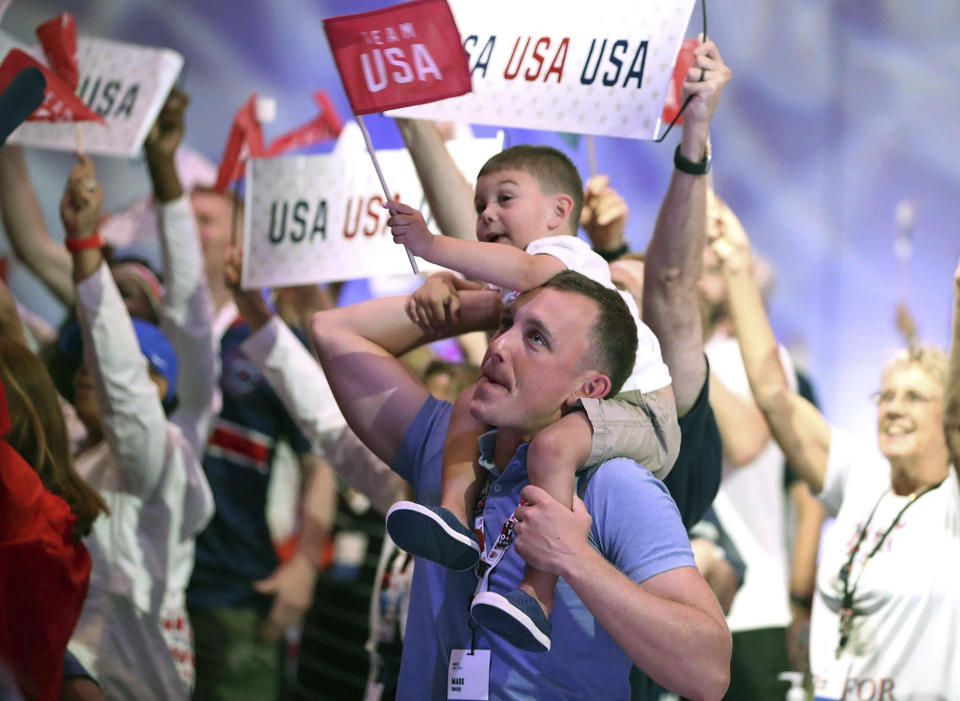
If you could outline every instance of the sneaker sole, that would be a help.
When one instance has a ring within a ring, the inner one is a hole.
[[[401,502],[393,505],[386,514],[386,528],[392,540],[402,549],[416,556],[424,558],[457,571],[470,570],[480,558],[479,547],[475,540],[454,530],[438,515],[431,509],[412,502]],[[429,543],[421,543],[424,547],[404,547],[410,545],[405,535],[418,529],[423,532],[425,517],[431,527],[429,536],[424,538]],[[449,538],[464,546],[464,551],[453,556],[444,557],[445,551],[449,549],[449,542],[445,542],[444,538]],[[435,529],[439,529],[443,533],[439,538]]]
[[[507,599],[501,596],[487,596],[491,592],[484,592],[476,596],[471,607],[471,616],[478,625],[499,635],[519,649],[534,652],[549,652],[552,640],[540,630],[529,616],[519,609],[509,603]],[[525,635],[520,636],[512,634],[517,630],[517,623],[521,626]],[[505,629],[511,634],[504,634]]]

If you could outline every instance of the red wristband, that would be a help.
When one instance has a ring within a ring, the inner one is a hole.
[[[80,251],[103,247],[105,242],[99,232],[96,232],[88,237],[78,238],[67,237],[65,241],[65,245],[68,251],[75,253]]]

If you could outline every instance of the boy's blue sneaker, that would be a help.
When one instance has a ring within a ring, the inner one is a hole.
[[[474,533],[461,523],[450,511],[439,506],[429,507],[409,501],[398,501],[388,511],[386,517],[386,529],[391,538],[399,548],[417,557],[423,558],[457,571],[464,571],[474,567],[480,557],[480,549]]]
[[[540,605],[533,597],[517,588],[504,596],[492,591],[483,592],[475,596],[471,605],[471,617],[480,626],[499,635],[519,649],[535,652],[549,652],[551,645],[551,624]]]

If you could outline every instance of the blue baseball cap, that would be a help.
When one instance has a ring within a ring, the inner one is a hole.
[[[130,318],[142,353],[148,360],[151,370],[165,378],[168,384],[167,391],[163,399],[165,404],[174,397],[178,374],[178,362],[173,347],[164,333],[155,324],[136,318]],[[59,346],[63,352],[79,360],[82,356],[82,337],[78,323],[74,322],[65,328],[60,337]]]

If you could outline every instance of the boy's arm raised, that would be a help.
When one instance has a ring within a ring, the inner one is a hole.
[[[388,223],[391,227],[395,242],[404,244],[414,254],[430,262],[458,271],[470,278],[490,283],[511,290],[525,291],[541,285],[566,268],[560,260],[550,255],[532,255],[510,245],[462,240],[441,236],[435,236],[429,232],[420,212],[402,203],[390,202],[385,205],[391,213]]]

